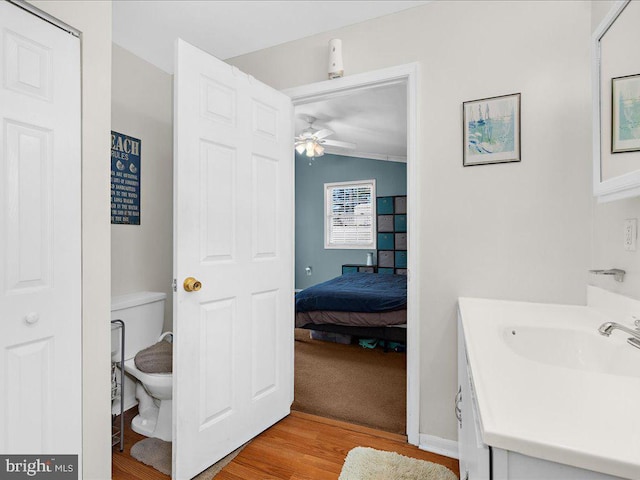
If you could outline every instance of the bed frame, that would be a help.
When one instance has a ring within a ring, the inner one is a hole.
[[[317,324],[309,323],[299,328],[353,336],[363,338],[373,338],[385,341],[385,352],[387,342],[396,342],[406,345],[407,333],[407,329],[402,327],[362,327],[348,326],[329,324]]]

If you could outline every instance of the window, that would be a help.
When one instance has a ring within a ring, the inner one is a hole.
[[[370,180],[333,183],[325,183],[325,249],[376,249],[376,238],[375,179]]]

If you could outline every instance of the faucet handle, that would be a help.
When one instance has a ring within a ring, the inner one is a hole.
[[[634,315],[632,318],[634,320],[634,324],[636,328],[636,329],[640,329],[640,318]]]

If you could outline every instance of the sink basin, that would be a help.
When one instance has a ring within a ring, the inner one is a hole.
[[[616,332],[610,337],[605,337],[599,334],[594,327],[593,331],[585,330],[536,326],[514,326],[504,328],[502,337],[506,345],[516,354],[534,362],[567,368],[605,374],[636,377],[640,377],[640,350],[626,344],[626,337],[623,332]],[[613,335],[621,337],[615,339]]]
[[[588,290],[588,305],[567,305],[466,298],[459,298],[459,330],[466,349],[468,372],[471,376],[479,420],[479,430],[484,444],[531,457],[596,471],[610,476],[576,474],[573,478],[631,478],[640,480],[640,416],[635,415],[640,394],[640,350],[627,344],[627,335],[616,329],[609,338],[598,334],[598,327],[608,321],[629,325],[632,315],[640,315],[640,299],[633,299],[590,286]],[[522,474],[531,478],[558,478],[553,475],[534,475],[531,470]]]

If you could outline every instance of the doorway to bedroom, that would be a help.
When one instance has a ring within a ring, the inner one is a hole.
[[[295,177],[296,234],[295,271],[296,303],[294,410],[401,434],[411,433],[411,424],[412,398],[407,398],[407,332],[413,332],[408,317],[407,275],[409,263],[411,197],[408,193],[408,158],[412,149],[409,139],[410,109],[411,82],[406,78],[386,78],[375,83],[353,81],[353,88],[310,93],[307,86],[288,92],[294,100],[296,144]],[[322,82],[317,89],[330,89],[332,82]]]

